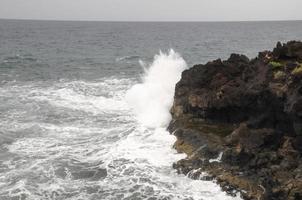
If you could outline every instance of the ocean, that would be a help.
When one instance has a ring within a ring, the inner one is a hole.
[[[174,87],[181,76],[181,72],[195,64],[202,63],[219,58],[226,59],[232,53],[245,54],[252,58],[260,51],[273,48],[278,41],[302,40],[302,21],[264,22],[122,22],[69,22],[0,20],[0,200],[7,200],[127,200],[237,200],[241,198],[227,195],[214,181],[194,180],[176,173],[171,164],[186,157],[172,149],[175,137],[167,132],[166,128],[171,118],[169,110],[173,103]]]

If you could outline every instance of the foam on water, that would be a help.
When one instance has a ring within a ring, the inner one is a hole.
[[[74,82],[52,87],[47,90],[42,89],[40,90],[34,90],[30,92],[31,98],[35,100],[46,101],[55,106],[67,107],[71,109],[78,110],[82,110],[96,114],[102,112],[111,112],[117,110],[123,110],[126,106],[125,102],[122,99],[122,90],[119,92],[115,91],[114,95],[111,86],[117,82],[116,78],[109,81],[108,80],[100,83],[94,83]],[[127,80],[118,80],[119,84],[123,85],[127,84]],[[122,88],[114,88],[117,89],[124,89]]]
[[[4,118],[0,120],[1,130],[12,137],[4,145],[6,152],[0,152],[0,199],[15,199],[46,200],[54,200],[139,199],[180,199],[229,200],[236,199],[227,195],[212,181],[193,180],[183,175],[178,175],[172,168],[172,163],[186,156],[178,153],[172,148],[175,138],[164,129],[171,118],[169,111],[173,101],[175,83],[179,80],[182,70],[186,69],[186,64],[180,55],[171,50],[168,54],[161,53],[155,57],[143,76],[141,82],[131,78],[109,77],[94,81],[72,80],[62,80],[50,83],[38,82],[30,82],[26,84],[14,82],[0,86],[0,102],[5,102],[5,106],[1,107]]]

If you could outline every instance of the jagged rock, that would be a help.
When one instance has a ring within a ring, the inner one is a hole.
[[[177,141],[174,146],[178,151],[188,153],[188,158],[175,163],[173,167],[181,173],[190,174],[194,170],[196,179],[196,168],[198,173],[207,172],[209,177],[215,178],[228,193],[233,194],[232,190],[241,191],[244,199],[282,200],[287,199],[297,200],[302,199],[302,186],[301,182],[302,172],[302,82],[298,75],[302,66],[302,42],[291,41],[286,44],[278,43],[276,48],[272,52],[268,51],[260,52],[257,58],[250,60],[245,55],[232,54],[228,60],[224,61],[219,59],[205,64],[196,65],[183,72],[181,80],[176,84],[174,102],[171,111],[173,118],[168,129],[176,135]],[[220,160],[217,158],[223,153]]]
[[[280,44],[282,43],[278,42],[276,48],[274,48],[273,53],[274,57],[278,59],[296,59],[300,61],[302,60],[302,44],[301,42],[291,41],[286,44]]]

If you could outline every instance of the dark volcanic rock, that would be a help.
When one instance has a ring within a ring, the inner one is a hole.
[[[259,53],[258,57],[252,60],[243,55],[232,54],[227,61],[216,60],[203,65],[196,65],[183,72],[181,80],[176,84],[174,103],[171,111],[173,118],[168,129],[178,137],[174,147],[179,151],[187,154],[188,158],[175,163],[174,167],[181,173],[189,174],[193,178],[200,177],[204,172],[208,173],[206,179],[216,178],[222,187],[229,192],[233,190],[246,191],[241,194],[246,199],[272,199],[281,200],[287,199],[298,200],[302,198],[302,83],[302,42],[291,41],[286,44],[278,43],[273,52],[267,51]]]

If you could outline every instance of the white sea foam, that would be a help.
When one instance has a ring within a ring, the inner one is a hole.
[[[146,126],[151,127],[163,127],[167,125],[171,119],[169,111],[173,102],[173,98],[175,86],[175,84],[180,80],[182,71],[187,68],[186,62],[184,60],[178,53],[171,49],[168,53],[160,53],[154,57],[153,63],[145,70],[145,74],[142,79],[142,83],[134,85],[127,93],[126,97],[127,101],[134,111],[139,121]]]
[[[183,175],[178,175],[171,167],[174,162],[186,156],[178,153],[172,147],[175,137],[167,132],[165,128],[171,118],[169,110],[173,102],[174,87],[186,65],[184,60],[172,50],[167,54],[161,53],[154,58],[154,62],[147,68],[141,83],[132,87],[134,79],[121,79],[113,77],[91,82],[85,81],[71,81],[63,80],[49,85],[41,83],[33,83],[26,85],[7,86],[0,88],[0,98],[10,98],[9,104],[13,109],[6,113],[6,119],[0,122],[0,127],[9,132],[22,133],[21,137],[14,140],[6,146],[10,156],[7,161],[3,162],[1,167],[7,171],[0,175],[0,198],[20,197],[24,195],[31,199],[66,199],[70,200],[85,199],[142,199],[146,198],[182,200],[183,199],[231,200],[233,197],[228,196],[213,182],[190,179]],[[106,169],[107,176],[101,178],[92,178],[85,176],[90,170]],[[133,108],[136,115],[130,112],[129,105]],[[82,173],[80,179],[75,177]],[[134,120],[135,115],[140,123]],[[16,184],[13,180],[19,180]]]
[[[123,99],[125,88],[121,88],[121,86],[129,84],[130,81],[122,80],[111,79],[109,80],[96,83],[89,83],[81,81],[73,82],[61,83],[45,90],[45,88],[38,89],[34,89],[29,92],[29,98],[39,101],[45,101],[55,106],[69,108],[75,110],[80,110],[91,113],[96,114],[104,112],[110,112],[118,110],[122,110],[127,107],[127,106]],[[115,84],[118,82],[120,84]]]

